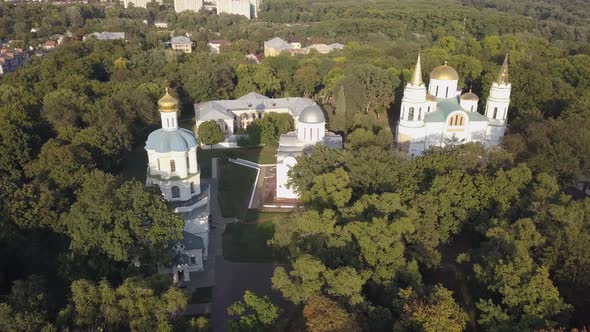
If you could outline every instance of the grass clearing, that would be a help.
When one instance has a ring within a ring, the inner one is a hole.
[[[246,148],[224,149],[216,149],[210,150],[198,149],[198,161],[201,171],[201,176],[204,178],[211,178],[211,158],[220,158],[224,159],[229,158],[240,158],[262,164],[276,164],[276,157],[277,147],[273,146],[263,146],[265,147]]]
[[[256,224],[236,223],[228,224],[223,235],[223,255],[225,259],[234,262],[271,262],[273,258],[272,250],[268,247],[267,242],[273,237],[275,227],[272,222],[265,222]]]
[[[272,221],[278,218],[285,218],[289,211],[279,212],[270,212],[257,209],[248,209],[248,210],[244,219],[244,222],[251,223],[260,223]]]
[[[226,160],[220,160],[220,166],[219,181],[218,200],[224,217],[235,217],[241,219],[245,219],[248,208],[248,205],[256,177],[257,171],[254,169],[231,163]]]

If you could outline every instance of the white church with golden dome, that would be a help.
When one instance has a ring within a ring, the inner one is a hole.
[[[159,268],[160,273],[171,273],[175,284],[190,281],[190,273],[203,271],[208,259],[209,227],[208,221],[210,212],[209,199],[209,186],[201,184],[200,177],[200,172],[197,161],[197,139],[192,131],[179,127],[178,120],[178,100],[170,95],[166,87],[166,93],[158,102],[162,127],[150,133],[146,142],[145,148],[148,158],[146,185],[159,188],[163,197],[174,208],[174,212],[181,215],[185,223],[183,228],[182,239],[171,241],[170,246],[175,255],[174,260],[170,266],[163,266]]]
[[[462,144],[469,142],[480,142],[486,147],[498,145],[505,133],[507,121],[507,114],[510,101],[511,85],[508,80],[508,58],[506,57],[498,77],[493,83],[487,101],[484,114],[478,112],[479,97],[470,91],[463,94],[458,87],[459,76],[455,70],[446,63],[436,68],[431,72],[428,87],[423,83],[420,56],[419,56],[410,81],[405,87],[401,106],[400,119],[397,126],[396,141],[401,150],[413,155],[420,155],[432,147],[441,147]]]

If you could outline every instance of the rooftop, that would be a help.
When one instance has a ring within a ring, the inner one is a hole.
[[[467,114],[469,121],[488,121],[488,118],[481,114],[477,112],[470,112],[464,111],[458,102],[457,97],[445,99],[439,99],[437,103],[437,108],[435,111],[425,114],[424,119],[425,122],[445,122],[448,116],[453,112],[457,111],[461,111]]]
[[[264,43],[265,47],[270,47],[280,51],[283,51],[291,49],[291,45],[286,41],[278,37],[276,37]]]
[[[191,39],[185,36],[176,36],[171,39],[171,44],[190,44],[192,43]]]
[[[255,111],[259,110],[270,111],[274,109],[287,109],[294,117],[298,117],[303,110],[307,107],[315,104],[312,99],[299,97],[277,98],[273,99],[254,92],[251,92],[235,100],[223,100],[211,101],[195,104],[195,113],[197,121],[204,121],[221,118],[233,119],[232,111],[245,111],[250,110]]]

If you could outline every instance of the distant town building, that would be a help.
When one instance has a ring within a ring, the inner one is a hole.
[[[246,58],[253,61],[257,64],[260,64],[262,60],[262,56],[260,55],[253,54],[250,54],[246,55]]]
[[[257,17],[257,13],[260,5],[260,0],[217,0],[217,14],[225,13],[230,14],[241,15],[246,17],[250,19]]]
[[[148,167],[146,179],[146,186],[153,186],[159,188],[164,198],[184,220],[184,226],[181,240],[174,240],[169,243],[170,247],[174,254],[174,261],[168,266],[159,266],[159,273],[172,273],[174,283],[182,283],[190,280],[190,273],[204,270],[208,256],[209,230],[209,216],[210,212],[209,197],[209,186],[200,184],[200,171],[197,161],[197,150],[198,142],[193,132],[179,127],[178,122],[179,101],[167,92],[158,102],[158,106],[161,118],[162,127],[150,133],[147,139],[145,147],[148,157]]]
[[[135,7],[147,8],[147,4],[151,2],[153,0],[123,0],[124,6],[126,8],[128,8],[130,4],[134,6]],[[156,1],[161,5],[163,4],[163,0]]]
[[[210,48],[212,54],[219,54],[220,52],[221,47],[224,46],[231,45],[231,42],[230,42],[226,40],[211,40],[208,44],[208,45]]]
[[[277,56],[284,52],[291,50],[292,48],[291,44],[284,40],[278,37],[276,37],[268,41],[264,42],[264,55],[268,57],[271,56]]]
[[[344,49],[344,44],[334,43],[329,45],[323,44],[314,44],[307,47],[303,48],[300,39],[294,38],[288,42],[278,37],[276,37],[264,43],[264,56],[277,56],[285,52],[292,55],[303,54],[308,54],[311,50],[315,50],[322,54],[326,54],[335,51]]]
[[[198,12],[203,6],[203,0],[174,0],[174,8],[177,13],[178,13],[189,10],[191,11]]]
[[[292,49],[300,49],[302,46],[301,40],[298,38],[292,38],[291,40],[290,38],[289,44],[290,44]]]
[[[98,40],[116,40],[120,39],[124,40],[125,38],[125,32],[96,32],[84,36],[82,40],[85,40],[89,38],[94,38]]]
[[[14,71],[25,64],[29,56],[27,52],[20,48],[2,48],[0,51],[0,76]]]
[[[157,28],[168,28],[168,23],[164,22],[154,22],[154,26]]]
[[[342,50],[344,49],[344,45],[339,43],[334,43],[329,45],[323,44],[314,44],[309,46],[305,48],[307,54],[308,53],[309,53],[312,49],[317,51],[322,54],[326,54],[330,53],[334,51]]]
[[[42,48],[46,50],[50,50],[58,46],[58,42],[54,40],[48,40],[43,43]]]
[[[191,53],[192,51],[192,42],[190,38],[185,36],[176,36],[171,39],[171,45],[172,49],[181,51],[185,53]]]
[[[432,147],[441,147],[464,144],[470,142],[479,142],[486,147],[499,145],[506,130],[508,109],[510,103],[511,85],[508,78],[508,58],[506,57],[497,78],[491,85],[483,114],[478,112],[479,97],[472,92],[463,93],[458,87],[459,77],[457,71],[446,63],[435,68],[430,74],[430,80],[427,86],[423,81],[419,54],[418,59],[410,80],[405,87],[401,104],[400,119],[397,125],[396,141],[400,149],[412,155],[420,155]]]

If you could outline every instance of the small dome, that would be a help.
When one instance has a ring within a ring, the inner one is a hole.
[[[315,123],[324,123],[325,119],[324,114],[321,108],[316,104],[315,104],[305,108],[300,114],[299,117],[299,122],[306,123],[314,124]]]
[[[445,60],[445,64],[441,66],[436,67],[431,73],[430,76],[431,79],[444,80],[458,80],[459,78],[457,73],[456,70],[449,66],[448,65],[446,61]]]
[[[186,129],[180,128],[176,130],[167,130],[159,129],[152,132],[147,138],[145,150],[154,150],[159,153],[176,152],[185,152],[192,148],[196,148],[198,144],[196,138],[192,132]]]
[[[162,112],[174,112],[178,110],[178,100],[170,95],[168,91],[168,88],[166,88],[166,92],[164,96],[158,101],[159,111]]]
[[[426,100],[429,102],[436,102],[437,100],[437,98],[431,94],[429,92],[426,96]]]
[[[462,100],[469,101],[478,101],[479,99],[479,97],[475,94],[471,92],[471,89],[469,92],[462,95],[461,95],[460,99]]]

